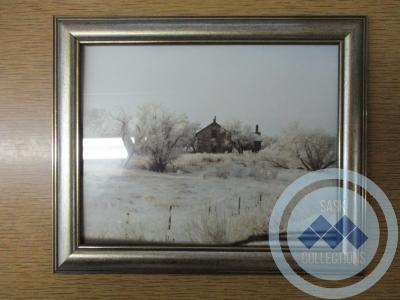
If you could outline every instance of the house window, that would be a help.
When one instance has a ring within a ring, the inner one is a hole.
[[[214,138],[218,137],[217,136],[217,132],[216,129],[212,129],[211,133],[211,137]]]

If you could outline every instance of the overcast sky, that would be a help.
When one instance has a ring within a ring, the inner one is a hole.
[[[134,116],[137,106],[147,102],[158,103],[173,111],[186,114],[192,122],[199,122],[204,126],[208,125],[215,115],[219,123],[235,119],[252,126],[259,124],[263,135],[276,135],[291,122],[297,121],[303,126],[309,128],[321,128],[336,136],[337,126],[338,82],[338,46],[328,45],[220,45],[161,46],[125,45],[123,46],[84,46],[84,73],[83,95],[84,109],[103,108],[110,110],[121,107]]]

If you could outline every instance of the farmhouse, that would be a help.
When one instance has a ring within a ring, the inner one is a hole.
[[[215,116],[213,122],[196,133],[197,152],[204,153],[219,153],[232,152],[234,143],[233,143],[230,132],[217,123]],[[254,131],[253,136],[253,141],[249,143],[241,144],[240,147],[241,151],[250,151],[257,152],[261,150],[261,135],[259,131],[258,125],[256,125],[255,133]]]
[[[229,132],[222,127],[221,125],[216,122],[216,117],[214,117],[213,122],[207,126],[196,133],[197,152],[216,153],[232,152],[232,145]]]

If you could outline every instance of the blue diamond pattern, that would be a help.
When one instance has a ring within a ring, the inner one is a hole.
[[[334,250],[342,241],[345,238],[357,249],[361,247],[368,239],[368,238],[347,216],[343,216],[333,227],[321,214],[298,238],[308,249],[311,249],[317,241],[318,242],[321,238]]]
[[[334,226],[342,235],[347,236],[356,226],[347,216],[343,216]]]
[[[321,237],[333,226],[321,215],[309,226]]]
[[[343,237],[336,229],[332,227],[322,238],[332,249],[336,248],[336,246],[340,244],[343,239]]]
[[[350,233],[347,237],[347,238],[352,245],[357,249],[359,249],[365,242],[368,238],[358,227]]]
[[[297,238],[309,249],[321,238],[309,227]]]
[[[332,249],[336,248],[342,241],[345,237],[357,250],[365,243],[368,238],[347,216],[343,216],[333,227],[321,214],[298,238],[308,249],[312,248],[316,242],[322,238]]]

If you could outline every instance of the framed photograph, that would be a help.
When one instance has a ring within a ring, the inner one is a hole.
[[[269,217],[279,196],[288,185],[303,174],[328,167],[339,167],[366,174],[366,17],[150,18],[108,18],[56,17],[54,23],[54,183],[54,271],[178,273],[264,273],[277,271],[269,251],[273,245],[267,236]],[[290,235],[283,227],[281,236]]]

